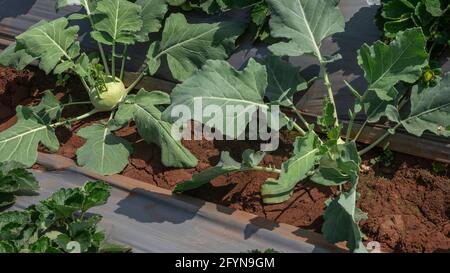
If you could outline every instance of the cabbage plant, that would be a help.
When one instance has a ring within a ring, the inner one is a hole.
[[[135,122],[139,134],[147,142],[160,146],[162,163],[169,167],[193,167],[197,165],[197,160],[170,132],[171,124],[161,119],[161,107],[170,103],[170,97],[162,92],[141,90],[137,93],[133,93],[135,88],[145,75],[153,75],[159,70],[162,61],[166,61],[174,80],[183,81],[188,78],[209,59],[224,60],[234,50],[236,38],[243,32],[244,27],[240,22],[189,23],[182,13],[167,14],[168,8],[165,0],[58,0],[55,5],[58,10],[67,6],[78,5],[85,12],[77,13],[48,22],[41,21],[16,37],[16,42],[7,48],[0,56],[0,64],[13,66],[20,70],[33,61],[38,62],[40,68],[48,74],[64,75],[71,74],[78,76],[85,90],[78,90],[89,95],[90,101],[79,101],[59,102],[50,91],[46,92],[40,104],[32,107],[17,106],[17,123],[9,129],[0,133],[0,162],[12,160],[30,166],[36,162],[38,146],[42,144],[49,152],[56,152],[60,145],[54,130],[59,126],[69,126],[74,122],[80,121],[101,112],[110,112],[110,118],[81,129],[77,134],[86,139],[86,144],[77,151],[77,161],[80,166],[104,175],[120,173],[128,163],[128,158],[133,151],[132,146],[128,141],[114,134],[131,121]],[[128,59],[128,47],[138,43],[149,43],[145,62],[137,79],[127,86],[123,81],[125,66]],[[92,55],[82,51],[79,40],[79,23],[83,20],[87,21],[91,27],[89,34],[98,46],[98,52]],[[61,117],[62,112],[69,107],[75,107],[82,104],[92,105],[92,110],[79,116],[67,119]],[[161,39],[150,41],[150,34],[159,32],[162,27]],[[116,118],[116,111],[126,103],[120,118]]]
[[[390,44],[378,41],[371,45],[364,44],[357,54],[357,60],[367,82],[367,90],[357,90],[347,83],[349,89],[355,97],[355,107],[348,110],[351,118],[346,130],[338,118],[333,87],[326,68],[339,59],[340,55],[326,56],[321,49],[321,42],[335,33],[344,32],[345,19],[333,0],[267,0],[272,14],[270,21],[271,35],[281,41],[268,47],[274,56],[258,62],[252,59],[242,71],[237,71],[225,61],[209,60],[201,70],[175,88],[171,94],[172,103],[163,114],[164,119],[171,120],[171,110],[180,105],[194,106],[193,101],[202,99],[223,108],[234,105],[255,106],[261,109],[268,109],[270,105],[279,105],[287,110],[293,110],[297,116],[296,120],[284,113],[280,117],[287,129],[296,130],[298,135],[292,148],[291,157],[279,168],[261,165],[265,152],[248,150],[244,151],[241,162],[235,161],[228,152],[222,153],[219,165],[194,175],[192,180],[179,184],[174,191],[183,192],[197,188],[222,175],[245,171],[258,171],[274,173],[279,178],[266,180],[261,189],[262,201],[267,204],[281,203],[290,199],[296,186],[306,181],[312,181],[322,186],[337,187],[339,193],[326,202],[322,232],[330,243],[346,242],[349,249],[356,252],[366,252],[363,242],[364,236],[357,224],[368,216],[357,207],[358,194],[357,189],[362,155],[366,153],[393,135],[401,128],[414,135],[420,137],[426,132],[445,137],[450,137],[450,74],[446,74],[434,87],[427,87],[417,83],[421,76],[422,69],[428,65],[429,56],[426,50],[426,38],[421,28],[411,28],[399,32]],[[320,66],[320,74],[316,77],[327,91],[322,116],[317,119],[316,124],[309,124],[293,103],[293,94],[306,89],[305,82],[298,70],[280,58],[309,55],[315,58]],[[369,146],[359,149],[356,142],[367,124],[376,123],[381,120],[388,121],[390,128]],[[358,113],[364,113],[367,120],[355,136],[351,134],[355,119]],[[242,118],[239,113],[222,122],[236,122]],[[211,82],[220,84],[211,92]],[[202,117],[196,121],[207,123],[208,119]],[[315,132],[313,128],[320,128],[320,134]],[[228,85],[223,84],[223,79],[228,79]],[[405,87],[413,85],[411,89]]]

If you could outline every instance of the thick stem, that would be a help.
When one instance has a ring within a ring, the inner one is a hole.
[[[70,123],[82,120],[87,118],[99,112],[98,110],[94,109],[89,112],[80,116],[67,120],[58,122],[51,125],[50,126],[50,127],[55,128],[63,125],[67,123]]]
[[[129,46],[125,45],[124,48],[122,55],[122,60],[120,74],[120,78],[123,82],[123,80],[125,69],[125,65],[127,57],[127,53],[128,47]]]
[[[111,75],[109,69],[107,60],[104,51],[103,47],[100,42],[97,41],[97,46],[98,46],[101,57],[105,70],[105,72],[109,75]],[[83,5],[85,9],[92,29],[94,29],[94,23],[92,19],[90,8],[89,4],[87,0],[84,0],[84,5]]]
[[[368,120],[366,120],[361,127],[355,137],[354,140],[357,141],[364,130],[368,123]]]
[[[352,115],[347,128],[346,137],[346,142],[349,142],[350,141],[351,133],[356,116],[356,114],[354,114]]]
[[[332,88],[332,85],[329,78],[328,74],[326,70],[326,64],[323,59],[321,55],[320,54],[319,58],[321,69],[323,76],[324,83],[327,89],[329,100],[330,98],[330,101],[333,105],[334,111],[333,115],[335,119],[335,127],[337,127],[339,126],[339,122],[338,118],[336,105]]]
[[[84,105],[91,104],[93,103],[89,101],[84,101],[80,102],[73,102],[62,105],[63,108],[70,106],[80,105]]]
[[[126,89],[126,93],[128,93],[134,89],[144,77],[147,73],[147,69],[146,67],[142,73],[141,71],[141,73],[135,81]]]
[[[387,138],[392,135],[391,130],[388,130],[387,132],[378,139],[371,144],[365,148],[363,150],[359,151],[359,155],[361,156],[367,153],[372,150],[372,149],[376,147],[383,141]],[[401,124],[399,124],[392,128],[394,132],[398,127],[400,127]]]
[[[82,76],[79,76],[80,79],[84,87],[88,93],[90,92],[90,88],[85,80]]]
[[[273,167],[265,167],[259,166],[255,166],[250,169],[250,170],[259,171],[267,172],[272,173],[281,174],[282,172],[281,170]]]
[[[103,64],[104,65],[105,71],[107,75],[111,75],[108,64],[106,56],[104,52],[103,47],[99,42],[97,42],[99,49],[99,50]]]
[[[293,126],[293,128],[299,132],[303,137],[304,135],[305,137],[306,133],[296,122],[292,120],[288,117],[284,115],[284,117],[288,122],[292,122]]]
[[[116,71],[115,66],[115,58],[116,46],[114,42],[112,46],[111,67],[111,72],[112,78],[115,82],[115,75]]]
[[[309,124],[298,109],[295,106],[293,102],[289,99],[288,98],[288,103],[290,103],[290,108],[295,112],[298,117],[307,128],[309,128]]]

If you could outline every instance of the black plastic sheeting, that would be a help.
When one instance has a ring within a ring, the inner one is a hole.
[[[337,108],[341,119],[348,120],[348,110],[354,105],[354,100],[343,81],[347,80],[358,90],[364,90],[366,84],[356,58],[358,49],[365,43],[372,43],[379,39],[380,34],[374,18],[377,12],[379,0],[341,0],[340,7],[346,19],[346,31],[336,35],[324,42],[322,49],[325,54],[341,53],[343,59],[329,66],[330,77],[336,93]],[[56,14],[55,9],[55,0],[0,0],[0,46],[5,46],[12,42],[15,36],[23,32],[30,26],[42,19],[50,20],[78,11],[80,7],[69,7]],[[243,37],[239,43],[239,49],[229,60],[237,69],[245,65],[249,58],[253,57],[262,58],[270,54],[264,44],[252,44],[250,37]],[[303,111],[315,115],[321,115],[322,101],[327,92],[321,82],[316,82],[306,93],[299,98],[298,106]],[[248,11],[235,11],[218,16],[208,17],[202,13],[189,13],[188,17],[190,22],[228,20],[249,21]],[[302,57],[290,58],[290,62],[296,66],[302,68],[302,74],[307,78],[311,78],[319,73],[319,68],[314,58],[304,56]],[[131,64],[127,67],[129,71],[138,71],[145,58],[147,45],[136,45],[129,51],[133,56]],[[85,23],[81,28],[83,47],[95,49],[96,45],[87,34],[89,24]],[[162,70],[155,76],[167,80],[173,80],[165,64]],[[450,52],[442,61],[445,71],[450,71]]]
[[[233,214],[226,213],[229,209],[201,201],[197,202],[185,202],[161,191],[154,191],[137,187],[131,190],[114,184],[108,203],[91,211],[103,215],[100,226],[106,231],[108,241],[125,245],[132,247],[133,252],[159,253],[239,253],[257,249],[261,250],[272,248],[285,253],[295,253],[330,252],[339,250],[333,246],[325,244],[320,245],[294,239],[295,235],[262,228]],[[15,205],[10,210],[23,209],[49,196],[60,188],[70,188],[82,186],[86,181],[93,179],[79,172],[70,170],[49,172],[33,171],[40,184],[39,195],[19,197]]]

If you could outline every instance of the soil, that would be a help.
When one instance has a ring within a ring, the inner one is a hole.
[[[450,168],[446,165],[440,174],[434,173],[431,161],[395,153],[393,163],[386,168],[382,162],[372,165],[369,160],[379,155],[381,151],[375,151],[364,158],[364,172],[360,175],[359,191],[361,195],[357,205],[368,214],[368,220],[361,222],[360,226],[367,237],[365,242],[380,241],[383,251],[392,252],[450,252]],[[229,175],[215,179],[211,184],[190,192],[188,194],[205,200],[248,212],[305,229],[320,232],[325,207],[324,202],[336,193],[337,189],[318,186],[310,182],[306,182],[297,186],[291,199],[285,203],[276,205],[262,205],[259,186],[272,175],[262,173],[248,172]],[[242,151],[248,148],[258,149],[259,144],[255,142],[196,141],[183,141],[183,143],[200,161],[195,169],[172,169],[164,167],[160,160],[160,151],[157,146],[145,143],[137,134],[134,125],[129,126],[120,130],[117,134],[134,143],[134,153],[127,168],[123,171],[123,175],[172,190],[176,184],[191,178],[193,174],[217,164],[221,151],[229,151],[236,160],[240,160]],[[54,77],[46,75],[34,68],[19,72],[9,68],[0,67],[0,132],[15,123],[14,108],[19,104],[28,105],[37,103],[43,92],[48,89],[54,89],[57,96],[63,100],[72,99],[80,100],[85,99],[84,90],[76,79],[70,79],[67,88],[57,87]],[[76,150],[86,142],[75,134],[80,128],[105,117],[101,114],[81,123],[74,124],[70,130],[66,128],[58,128],[56,132],[62,145],[57,153],[76,160]],[[277,152],[266,156],[263,163],[278,166],[289,157],[294,134],[283,133],[281,147]],[[89,108],[77,107],[64,112],[66,116],[87,112]]]

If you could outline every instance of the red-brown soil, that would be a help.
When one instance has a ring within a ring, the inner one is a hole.
[[[358,206],[368,214],[369,219],[361,223],[362,230],[367,236],[367,241],[374,240],[380,242],[384,251],[395,252],[450,252],[450,167],[440,175],[433,173],[431,161],[400,154],[394,154],[394,163],[388,167],[384,167],[380,164],[369,166],[368,160],[378,154],[374,153],[365,157],[365,172],[361,174],[359,189],[361,195]],[[335,194],[337,189],[321,187],[309,182],[298,185],[291,199],[285,203],[277,205],[262,205],[259,186],[271,175],[263,173],[250,172],[230,175],[218,178],[208,185],[188,194],[202,199],[242,210],[280,222],[319,232],[323,221],[324,202]],[[184,141],[184,145],[200,160],[196,169],[172,169],[164,167],[160,160],[160,149],[156,146],[143,142],[131,124],[117,133],[134,143],[134,153],[130,159],[130,163],[122,174],[171,190],[177,183],[191,178],[193,174],[216,164],[219,159],[220,151],[230,151],[235,160],[240,160],[241,152],[247,148],[258,148],[259,144],[254,142],[194,141]],[[44,90],[51,88],[55,89],[59,97],[63,97],[61,86],[56,88],[54,77],[45,75],[32,68],[23,72],[17,72],[12,69],[0,67],[0,131],[14,124],[13,111],[17,104],[35,104]],[[58,128],[57,133],[61,143],[59,154],[76,159],[76,149],[84,145],[84,140],[75,134],[79,128],[104,117],[100,115],[82,123],[74,124],[71,130],[64,128]],[[265,157],[264,163],[278,166],[289,157],[293,135],[284,132],[280,150]],[[63,95],[82,100],[84,91],[76,80],[70,80],[67,88],[71,93]],[[88,109],[77,107],[65,115],[88,111]]]

